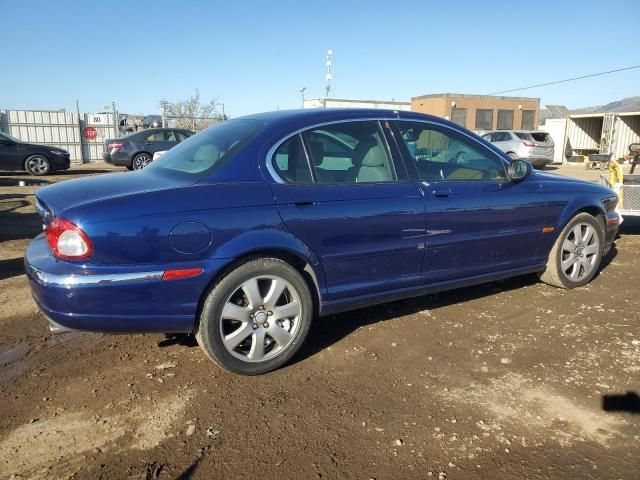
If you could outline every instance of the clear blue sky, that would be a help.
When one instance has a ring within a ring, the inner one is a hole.
[[[448,92],[481,94],[640,64],[640,0],[576,1],[387,1],[301,1],[132,1],[0,0],[0,42],[3,60],[0,69],[0,108],[49,109],[75,109],[76,98],[82,111],[101,111],[103,105],[115,100],[121,113],[157,113],[159,99],[175,100],[187,97],[198,87],[204,99],[218,98],[231,116],[276,109],[297,108],[300,104],[299,88],[305,85],[307,98],[324,94],[325,55],[328,48],[334,51],[334,87],[335,97],[408,100],[420,94]],[[624,97],[640,95],[640,69],[517,93],[512,95],[542,97],[542,104],[564,104],[571,108],[607,103]]]

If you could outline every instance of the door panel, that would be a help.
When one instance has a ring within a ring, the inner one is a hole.
[[[545,202],[541,194],[540,187],[536,182],[520,182],[462,181],[422,183],[420,187],[425,193],[427,216],[427,251],[425,261],[424,277],[427,282],[441,281],[526,266],[535,263],[544,220]],[[437,194],[444,191],[450,194]]]
[[[308,245],[320,259],[324,270],[330,300],[338,300],[360,295],[367,295],[420,284],[425,235],[425,208],[421,193],[414,182],[400,181],[381,124],[376,121],[356,121],[325,125],[310,129],[290,138],[276,149],[272,157],[271,169],[283,182],[271,184],[282,219],[292,233]]]
[[[517,184],[507,179],[505,162],[480,141],[461,131],[431,122],[415,122],[397,121],[398,137],[403,139],[399,146],[410,170],[421,180],[419,187],[424,195],[426,210],[427,245],[423,273],[425,282],[431,283],[532,265],[538,262],[538,250],[544,224],[545,202],[539,183],[530,178]]]
[[[22,170],[24,167],[22,163],[23,154],[16,143],[0,143],[0,170]]]
[[[322,185],[317,184],[299,185],[273,184],[274,195],[283,221],[294,234],[309,246],[320,259],[324,270],[330,299],[337,300],[354,296],[381,292],[419,284],[424,253],[425,218],[423,199],[413,183],[391,183],[385,184]]]

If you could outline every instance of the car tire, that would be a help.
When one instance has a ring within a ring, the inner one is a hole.
[[[307,282],[297,270],[282,260],[275,258],[255,258],[242,263],[227,274],[209,290],[205,298],[196,335],[196,339],[201,347],[213,361],[226,370],[245,375],[259,375],[275,370],[289,361],[301,347],[308,333],[313,315],[313,301]]]
[[[28,174],[36,176],[42,176],[46,175],[52,171],[50,160],[46,156],[39,154],[29,156],[25,161],[24,166]]]
[[[142,152],[134,156],[132,162],[132,170],[141,170],[147,166],[152,162],[152,156],[146,152]]]
[[[558,237],[552,248],[544,271],[538,276],[543,282],[556,287],[567,289],[583,286],[589,282],[597,272],[603,256],[605,235],[603,226],[600,220],[587,213],[579,213],[566,225]]]
[[[127,170],[132,171],[134,169],[133,166],[134,165],[126,165]]]

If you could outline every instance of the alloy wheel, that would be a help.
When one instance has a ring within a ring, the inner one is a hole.
[[[49,169],[49,164],[47,159],[41,156],[34,156],[28,160],[27,165],[27,170],[37,175],[42,175],[47,173]]]
[[[563,242],[561,253],[561,269],[566,278],[574,282],[580,281],[591,273],[597,265],[600,247],[599,237],[593,226],[587,223],[577,223],[569,232]]]
[[[299,294],[289,282],[278,276],[266,275],[251,278],[240,285],[225,302],[221,315],[220,328],[221,339],[227,351],[237,358],[247,362],[263,362],[274,358],[286,350],[293,340],[300,324],[301,303]]]

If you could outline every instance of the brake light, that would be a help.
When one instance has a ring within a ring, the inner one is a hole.
[[[530,147],[534,147],[537,145],[533,142],[527,141],[523,141],[524,146]]]
[[[124,145],[120,143],[110,143],[109,145],[108,143],[107,150],[109,151],[114,150],[118,150],[123,149]]]
[[[76,260],[88,258],[92,254],[93,250],[92,244],[89,238],[83,230],[71,222],[61,218],[54,218],[45,228],[46,237],[49,245],[54,255],[60,259]]]

